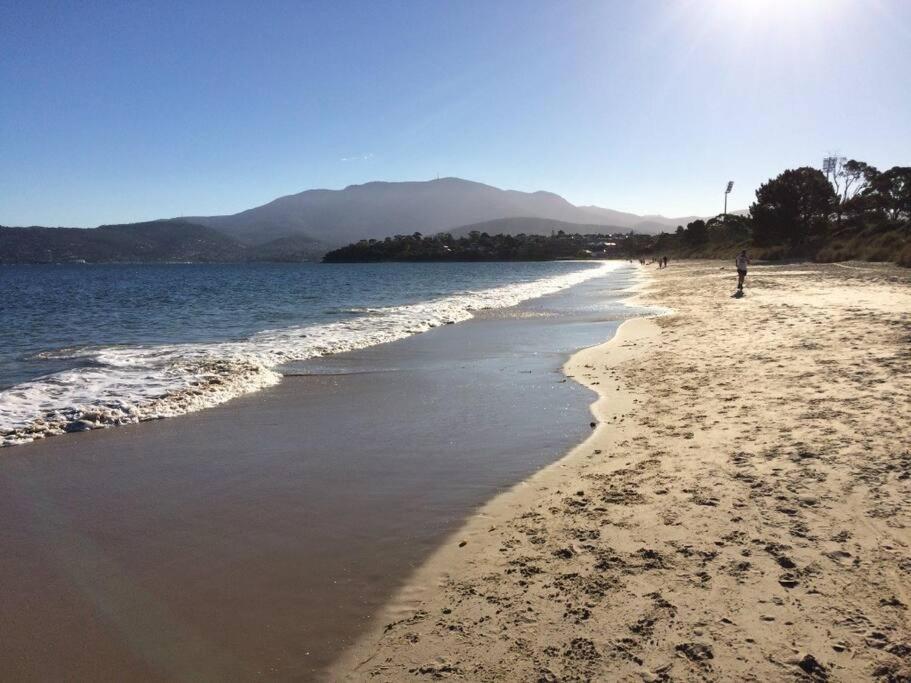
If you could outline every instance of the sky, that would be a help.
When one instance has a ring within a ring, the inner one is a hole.
[[[831,152],[882,167],[911,164],[911,4],[906,0],[657,0],[617,1],[471,0],[238,2],[58,2],[0,0],[0,225],[90,226],[176,216],[234,213],[307,188],[338,188],[374,180],[421,180],[454,175],[508,189],[554,191],[570,201],[645,214],[714,215],[722,210],[724,184],[735,180],[729,208],[748,208],[758,185],[789,167],[816,166]]]

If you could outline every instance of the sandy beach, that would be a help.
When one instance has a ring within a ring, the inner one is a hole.
[[[376,621],[376,627],[336,663],[332,679],[393,681],[417,679],[667,681],[726,680],[911,681],[911,425],[911,271],[872,264],[759,266],[751,269],[745,299],[732,299],[734,273],[726,262],[691,262],[651,271],[636,301],[669,309],[664,316],[626,321],[611,342],[575,354],[564,372],[597,392],[592,435],[568,455],[487,504],[410,578]]]

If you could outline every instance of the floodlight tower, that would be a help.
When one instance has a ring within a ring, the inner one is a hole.
[[[728,196],[732,190],[735,181],[728,181],[724,194],[724,219],[726,222],[727,206],[727,202]]]

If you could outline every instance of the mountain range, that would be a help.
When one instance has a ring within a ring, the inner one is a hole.
[[[428,234],[455,230],[462,226],[503,218],[527,218],[548,219],[571,223],[606,226],[614,229],[653,233],[673,229],[696,217],[671,218],[644,216],[591,206],[575,206],[557,194],[541,191],[531,193],[501,189],[481,183],[455,178],[442,178],[438,180],[410,182],[374,182],[349,186],[341,190],[310,190],[276,199],[264,205],[231,215],[182,217],[181,220],[211,227],[243,243],[254,245],[293,235],[303,235],[328,245],[339,245],[359,240],[420,232]]]
[[[0,263],[83,261],[89,262],[238,261],[294,261],[315,259],[330,249],[363,239],[380,239],[398,234],[450,232],[457,235],[470,232],[548,234],[555,230],[584,233],[633,231],[643,233],[671,231],[697,217],[666,218],[661,216],[642,216],[594,206],[575,206],[556,193],[503,190],[486,184],[455,178],[413,182],[371,182],[338,190],[316,189],[281,197],[261,206],[230,215],[181,217],[140,223],[102,226],[92,229],[70,228],[0,228]]]

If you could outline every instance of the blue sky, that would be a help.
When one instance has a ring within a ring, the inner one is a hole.
[[[555,191],[573,202],[668,216],[718,213],[726,180],[736,180],[731,207],[747,207],[758,184],[789,166],[816,165],[831,150],[881,166],[911,165],[911,3],[904,0],[692,0],[601,2],[564,1],[262,2],[0,2],[0,225],[93,225],[181,215],[231,213],[310,187],[338,188],[371,180],[412,180],[455,175],[506,188]]]

